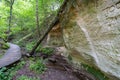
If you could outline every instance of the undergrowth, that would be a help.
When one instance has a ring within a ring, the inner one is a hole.
[[[45,47],[47,48],[41,48],[40,51],[41,52],[48,55],[52,55],[54,50],[55,49],[51,48]]]
[[[35,42],[28,42],[30,43],[26,44],[26,49],[29,51],[31,51],[33,47],[35,44]]]
[[[41,59],[37,59],[35,60],[31,60],[30,62],[29,69],[37,73],[42,73],[46,70],[46,66],[43,64],[43,60]]]
[[[0,80],[12,80],[12,77],[16,74],[17,70],[18,70],[26,63],[23,61],[19,62],[18,64],[14,64],[12,67],[8,68],[4,67],[0,69]]]
[[[7,49],[11,46],[9,44],[4,42],[0,42],[0,48],[5,49]]]
[[[36,49],[36,52],[41,52],[45,54],[50,55],[53,53],[54,49],[52,48],[47,47],[43,48],[42,45],[38,45],[40,46]],[[35,44],[35,42],[31,42],[27,44],[26,45],[26,49],[29,51],[31,51],[33,48]]]

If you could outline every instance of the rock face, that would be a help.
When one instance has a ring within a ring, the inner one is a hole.
[[[9,43],[10,45],[10,47],[6,52],[2,58],[0,58],[0,68],[7,66],[14,63],[14,62],[18,61],[21,57],[21,52],[20,47],[14,44]]]
[[[63,38],[66,46],[69,52],[69,56],[70,54],[73,58],[73,61],[77,63],[81,63],[81,62],[94,66],[98,68],[102,71],[111,76],[114,76],[120,79],[120,0],[88,0],[90,2],[85,2],[86,0],[68,0],[68,3],[65,5],[67,6],[63,12],[61,12],[61,19],[60,17],[61,22],[60,24],[63,29]]]
[[[63,44],[63,40],[61,31],[63,30],[61,29],[59,24],[56,24],[54,27],[49,33],[47,37],[47,44],[53,46],[62,46]]]
[[[69,52],[67,55],[71,55],[72,57],[73,62],[78,63],[76,64],[84,63],[98,68],[111,78],[111,80],[120,80],[120,0],[67,0],[67,3],[63,6],[65,6],[65,8],[60,14],[60,23],[58,24],[61,29],[62,29],[61,33],[63,37],[62,37],[64,41],[63,41],[66,47]],[[57,37],[59,37],[60,39],[58,32],[60,33],[60,31],[56,32],[53,30],[54,31],[50,33],[49,38],[51,37],[51,39]],[[56,26],[55,30],[59,29]],[[54,36],[54,37],[52,36],[53,34]],[[114,76],[115,78],[112,77]]]

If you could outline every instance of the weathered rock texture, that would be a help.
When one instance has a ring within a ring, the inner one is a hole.
[[[62,32],[61,26],[60,28],[60,24],[56,24],[54,28],[49,32],[47,39],[47,44],[53,46],[62,46],[63,44],[63,40],[61,30]]]
[[[10,45],[10,47],[6,52],[2,58],[0,58],[0,68],[7,66],[14,63],[14,62],[18,61],[21,57],[21,52],[20,47],[14,44],[9,43]]]
[[[64,41],[67,48],[69,52],[69,56],[70,54],[73,58],[73,61],[77,63],[81,63],[81,62],[97,67],[102,71],[111,76],[114,76],[120,79],[120,0],[68,0],[66,7],[60,14],[60,25],[63,30],[62,32]]]

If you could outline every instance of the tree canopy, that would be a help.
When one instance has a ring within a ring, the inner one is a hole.
[[[27,30],[28,32],[32,31],[36,31],[36,26],[35,28],[36,24],[35,18],[36,16],[36,1],[34,0],[14,0],[16,1],[12,0],[0,0],[0,35],[1,33],[0,37],[5,38],[5,34],[4,34],[8,29],[9,28],[11,29],[12,33],[15,33],[22,30]],[[56,14],[57,10],[58,10],[60,5],[62,4],[63,0],[38,0],[38,10],[39,22],[39,26],[44,20],[44,19],[48,17],[52,14]],[[12,3],[12,13],[11,13],[12,15],[10,16],[10,7]],[[9,21],[10,19],[11,17],[11,21]]]

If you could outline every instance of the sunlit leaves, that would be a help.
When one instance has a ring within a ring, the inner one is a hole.
[[[11,28],[18,27],[22,28],[21,29],[25,28],[29,29],[27,28],[33,28],[31,29],[32,31],[35,26],[35,0],[15,0],[14,2],[13,9],[12,21]],[[59,8],[63,1],[64,0],[39,0],[38,5],[39,5],[38,10],[39,8],[38,12],[39,10],[38,14],[39,12],[39,20],[41,24],[45,18],[54,13],[54,14],[56,13],[58,8]],[[3,27],[8,28],[8,21],[9,17],[10,7],[9,8],[10,1],[14,1],[13,0],[2,0],[2,2],[0,2],[0,27]],[[1,32],[1,28],[0,30]]]

